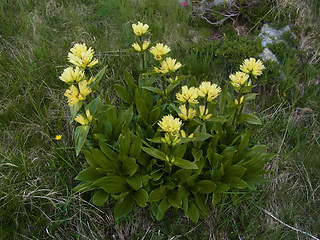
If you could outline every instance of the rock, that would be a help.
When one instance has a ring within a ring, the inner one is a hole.
[[[259,55],[262,59],[264,63],[265,62],[269,60],[271,60],[275,62],[279,63],[279,62],[275,54],[271,52],[271,50],[267,48],[266,48],[262,51],[264,52]]]
[[[226,5],[231,5],[235,2],[232,0],[214,0],[213,3],[214,6],[219,5],[223,5],[221,4]]]
[[[291,31],[290,26],[287,26],[279,30],[277,30],[271,27],[267,24],[264,24],[259,35],[262,39],[262,46],[266,47],[267,45],[268,44],[277,43],[281,41],[282,41],[281,36],[284,32],[289,31]]]

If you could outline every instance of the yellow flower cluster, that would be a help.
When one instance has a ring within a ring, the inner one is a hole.
[[[82,115],[81,114],[77,116],[74,120],[82,125],[89,125],[90,121],[91,123],[93,118],[92,115],[90,113],[89,109],[87,109],[86,112],[86,117],[85,117]]]
[[[151,41],[144,41],[142,45],[142,48],[137,42],[133,44],[132,45],[135,50],[139,52],[144,51],[147,49],[148,49],[150,42]]]
[[[151,53],[153,54],[155,59],[158,60],[162,60],[162,57],[166,54],[170,52],[171,50],[168,46],[161,43],[157,43],[156,46],[151,47],[150,52]]]
[[[67,83],[79,82],[84,79],[84,71],[83,71],[78,67],[77,67],[74,69],[73,67],[69,67],[67,68],[66,68],[59,78],[63,81]]]
[[[172,59],[171,57],[167,57],[166,59],[161,62],[161,66],[159,70],[157,67],[154,67],[154,68],[157,73],[161,73],[160,72],[164,74],[170,72],[174,72],[179,69],[182,65],[180,62],[176,62],[176,59]]]
[[[221,88],[216,85],[217,84],[212,84],[209,82],[202,82],[200,86],[199,85],[198,95],[201,97],[205,97],[207,102],[210,102],[217,98],[220,92],[221,92]]]
[[[212,116],[212,114],[208,114],[208,108],[207,110],[205,106],[199,106],[199,118],[203,120],[207,120],[211,118],[210,117]]]
[[[167,115],[162,118],[162,119],[158,124],[162,130],[166,132],[172,134],[170,135],[177,136],[179,133],[179,131],[181,127],[182,123],[179,118],[175,118],[171,115]]]
[[[231,81],[232,86],[237,90],[240,88],[241,88],[241,86],[245,85],[245,84],[249,78],[249,75],[247,73],[241,72],[237,71],[239,72],[234,73],[236,74],[231,74],[229,77]]]
[[[198,95],[198,89],[194,87],[187,88],[189,87],[185,86],[184,86],[180,89],[182,89],[182,93],[177,93],[176,96],[177,100],[183,103],[187,102],[193,104],[194,104],[198,103],[198,99],[197,101]]]
[[[77,43],[71,48],[69,53],[68,54],[68,58],[69,62],[83,69],[88,68],[86,67],[90,68],[94,66],[98,63],[98,60],[97,59],[93,59],[94,54],[94,50],[90,47],[89,50],[85,44],[79,44]]]
[[[146,24],[144,24],[138,21],[138,24],[132,24],[132,28],[134,32],[135,35],[137,36],[141,36],[147,33],[147,32],[149,28],[150,27]]]
[[[192,108],[187,109],[185,103],[183,106],[182,104],[179,108],[181,112],[182,113],[178,113],[179,117],[184,120],[193,119],[196,115],[196,111]]]
[[[86,80],[82,80],[84,81],[79,82],[77,87],[74,85],[70,86],[70,88],[66,90],[65,94],[63,95],[66,96],[68,99],[68,105],[72,106],[72,105],[76,104],[80,101],[81,101],[85,100],[87,95],[89,95],[92,91],[90,87],[89,88],[88,83]]]
[[[255,58],[248,58],[250,59],[245,59],[243,63],[240,67],[241,70],[245,73],[251,74],[256,78],[258,76],[262,75],[262,70],[266,68],[264,66],[260,59],[256,60]]]

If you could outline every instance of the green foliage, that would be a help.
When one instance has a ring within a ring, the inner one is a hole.
[[[75,120],[81,124],[76,128],[75,137],[76,153],[78,154],[81,149],[86,158],[87,163],[75,179],[84,183],[76,187],[75,191],[86,191],[94,189],[93,203],[99,206],[103,205],[110,198],[115,201],[114,216],[119,219],[128,215],[136,205],[143,207],[149,206],[158,220],[162,220],[169,209],[181,209],[194,223],[202,216],[208,216],[210,207],[218,204],[226,192],[236,192],[248,188],[255,191],[257,185],[263,182],[264,165],[270,158],[265,146],[252,144],[250,140],[251,126],[262,124],[258,117],[250,113],[243,113],[244,105],[254,99],[256,95],[251,93],[251,80],[239,83],[234,78],[230,83],[231,91],[226,85],[222,91],[217,85],[204,81],[198,88],[183,86],[182,93],[172,94],[180,91],[177,87],[180,81],[188,77],[175,75],[179,65],[170,65],[168,58],[160,62],[162,72],[152,71],[145,73],[145,52],[140,50],[141,74],[137,79],[125,70],[123,74],[125,86],[115,85],[114,88],[122,102],[119,106],[109,100],[103,102],[100,97],[94,99],[87,105],[83,99],[79,99],[78,107],[70,106],[71,113],[77,110],[80,114]],[[105,70],[97,75],[100,80]],[[79,98],[78,94],[67,98]],[[219,94],[219,101],[215,100]],[[183,125],[179,117],[184,120]]]

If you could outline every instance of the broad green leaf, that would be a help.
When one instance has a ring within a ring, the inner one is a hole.
[[[238,177],[229,177],[227,180],[229,185],[232,187],[238,188],[239,189],[243,189],[249,186],[247,184],[245,181]]]
[[[90,126],[83,125],[76,127],[75,135],[75,139],[76,155],[78,156],[87,138],[88,132],[89,134]]]
[[[131,104],[132,102],[131,96],[130,95],[126,89],[118,84],[114,85],[113,87],[119,97],[126,103]]]
[[[187,160],[182,159],[180,158],[176,158],[174,163],[173,164],[181,168],[186,169],[198,169],[198,166],[194,163]]]
[[[245,95],[244,96],[244,100],[242,101],[247,102],[251,100],[255,99],[255,98],[257,95],[257,93],[250,93]]]
[[[197,186],[199,189],[199,193],[206,194],[212,193],[216,188],[216,184],[213,182],[209,180],[203,180],[198,182],[197,181]]]
[[[116,220],[117,220],[122,217],[124,217],[129,214],[130,211],[132,210],[134,202],[132,194],[128,194],[122,202],[118,202],[115,207],[114,210],[114,215]]]
[[[256,116],[255,115],[246,113],[247,114],[242,114],[239,119],[238,121],[241,122],[246,122],[250,124],[257,125],[262,125],[262,124],[259,118]]]
[[[143,86],[142,88],[150,91],[160,95],[163,95],[163,91],[159,88],[150,86]]]
[[[71,106],[70,107],[70,113],[71,123],[73,122],[75,117],[76,117],[78,112],[81,107],[82,107],[83,103],[82,101],[79,102]]]
[[[140,116],[145,120],[147,119],[148,113],[147,103],[144,101],[147,99],[143,99],[143,98],[139,90],[140,89],[136,89],[135,94],[135,102],[137,110]]]
[[[93,182],[98,179],[102,177],[104,175],[99,174],[99,172],[94,167],[90,167],[81,171],[75,178],[76,180],[84,182]]]
[[[192,154],[194,158],[195,163],[196,162],[200,161],[200,160],[203,155],[203,151],[201,149],[199,150],[195,150],[193,147],[192,152]]]
[[[124,73],[123,71],[124,78],[129,89],[132,95],[133,94],[134,94],[137,88],[137,86],[135,80],[132,76],[128,71],[124,70]]]
[[[124,153],[127,157],[128,155],[130,150],[131,140],[131,133],[128,127],[124,127],[122,130],[121,135],[120,133],[119,139],[120,153]]]
[[[173,178],[177,180],[179,184],[180,184],[187,181],[189,176],[191,175],[192,170],[190,169],[179,169],[179,170],[175,172],[172,176]]]
[[[118,166],[116,162],[110,159],[105,155],[104,154],[101,150],[97,148],[94,148],[90,151],[92,151],[92,154],[95,160],[104,170],[111,171],[116,171],[118,168]]]
[[[132,121],[133,113],[133,107],[132,104],[123,114],[122,116],[122,120],[126,122],[128,124]]]
[[[91,101],[85,108],[87,110],[89,110],[91,115],[93,116],[95,115],[100,103],[100,97],[97,97],[97,98]]]
[[[205,216],[208,216],[209,212],[209,208],[206,203],[206,196],[202,194],[194,194],[194,198],[195,202],[198,207],[202,212]]]
[[[91,183],[85,182],[87,183],[82,183],[78,185],[74,188],[73,189],[74,192],[76,193],[80,192],[84,192],[89,191],[93,189],[91,185]]]
[[[107,66],[106,66],[98,72],[95,77],[96,80],[92,83],[90,87],[92,88],[90,89],[98,90],[99,86],[98,88],[98,85],[100,82],[105,73]]]
[[[148,122],[151,126],[152,125],[158,120],[161,113],[161,108],[159,107],[155,107],[154,109],[149,112],[148,117]]]
[[[162,220],[165,214],[170,207],[170,206],[169,202],[165,199],[163,199],[160,203],[157,210],[157,216],[156,214],[157,220]]]
[[[149,196],[149,202],[159,201],[160,200],[166,197],[167,190],[165,188],[161,187],[159,188],[157,188],[152,191],[151,192]]]
[[[180,197],[178,192],[175,190],[169,190],[167,194],[167,199],[170,205],[174,207],[179,208],[182,206],[182,201],[181,197]]]
[[[130,176],[134,175],[136,172],[138,168],[138,166],[135,159],[133,158],[126,157],[124,161],[122,161],[122,165],[121,169],[123,174]]]
[[[142,150],[148,154],[154,157],[155,158],[165,161],[166,161],[166,154],[163,152],[159,150],[154,148],[142,147]]]
[[[222,197],[222,193],[214,192],[212,194],[212,205],[214,206],[220,202]]]
[[[99,167],[98,163],[95,160],[91,152],[90,152],[86,150],[81,150],[81,151],[85,156],[86,160],[90,167]]]
[[[130,154],[129,152],[130,157],[132,157],[136,158],[140,155],[142,147],[142,141],[140,137],[136,136],[133,135],[133,141],[130,148]]]
[[[223,117],[219,116],[214,116],[207,121],[215,122],[218,122],[223,123],[227,121],[227,119]]]
[[[231,166],[226,169],[225,168],[225,173],[224,178],[229,177],[229,176],[232,177],[242,177],[246,170],[247,169],[238,165],[231,165]]]
[[[150,173],[150,175],[153,181],[156,181],[160,179],[164,173],[165,172],[161,169],[160,169],[158,170],[157,170],[153,172]]]
[[[128,189],[128,185],[126,179],[116,175],[108,175],[110,176],[103,177],[97,180],[92,184],[95,186],[100,187],[105,191],[109,193],[115,193],[126,192]]]
[[[241,137],[241,142],[238,148],[238,154],[241,154],[248,146],[251,133],[251,130],[247,130]]]
[[[135,191],[136,189],[136,191],[142,187],[142,179],[140,175],[139,174],[135,174],[135,175],[128,178],[127,177],[127,182]]]
[[[215,191],[217,193],[223,193],[229,190],[230,188],[231,187],[227,184],[222,182],[217,182],[216,185],[217,183],[217,187]]]
[[[177,158],[183,158],[184,155],[187,148],[187,144],[183,144],[181,145],[177,145],[174,149],[173,155]]]
[[[149,197],[147,191],[145,189],[141,188],[139,190],[135,191],[134,196],[134,198],[137,204],[141,207],[145,207],[147,206],[147,202]]]
[[[192,202],[190,202],[188,206],[188,211],[187,209],[186,215],[195,223],[197,223],[199,218],[199,211],[197,206]]]
[[[101,206],[107,201],[109,197],[109,193],[107,193],[103,190],[102,189],[98,190],[94,193],[93,198],[93,204],[97,206]]]
[[[102,152],[110,159],[114,161],[116,161],[118,158],[118,154],[113,150],[105,143],[103,141],[99,141],[99,145]]]
[[[196,133],[195,133],[193,138],[192,139],[193,142],[197,142],[201,141],[200,142],[204,141],[209,138],[213,136],[212,135],[208,133],[200,132]]]

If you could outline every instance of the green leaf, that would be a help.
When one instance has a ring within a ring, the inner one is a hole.
[[[95,160],[91,152],[90,152],[86,150],[81,150],[81,151],[85,156],[86,160],[90,167],[99,167],[99,165]]]
[[[97,97],[97,98],[91,101],[85,108],[87,110],[89,110],[91,115],[93,116],[95,115],[100,103],[100,97]]]
[[[243,133],[241,137],[241,142],[238,148],[238,154],[241,154],[248,146],[251,133],[251,131],[249,130],[247,130],[244,135]]]
[[[75,178],[76,180],[84,182],[92,182],[102,177],[104,175],[99,174],[95,167],[90,167],[81,171]]]
[[[148,111],[147,104],[143,98],[139,90],[140,89],[136,89],[135,94],[135,102],[137,110],[141,117],[145,120],[147,119]]]
[[[132,95],[133,94],[134,94],[137,88],[137,86],[135,80],[132,76],[128,71],[124,70],[123,72],[124,78],[129,89]]]
[[[82,183],[78,185],[74,188],[73,189],[74,192],[76,193],[80,192],[84,192],[89,191],[93,189],[91,186],[91,183],[85,182],[87,183]]]
[[[100,166],[105,170],[110,171],[114,171],[118,170],[118,166],[116,162],[110,159],[105,155],[104,154],[100,149],[94,148],[90,151],[92,151],[92,154],[95,160],[99,165]]]
[[[149,198],[147,191],[145,189],[141,188],[139,190],[135,191],[134,196],[134,198],[137,204],[141,207],[145,207],[147,206],[148,196]]]
[[[212,205],[214,206],[220,202],[222,197],[222,193],[214,192],[212,194]]]
[[[195,133],[193,138],[192,139],[193,142],[197,142],[201,141],[200,142],[204,141],[209,138],[213,136],[212,135],[208,133],[200,132],[196,133]]]
[[[216,184],[213,182],[209,180],[204,180],[197,182],[197,186],[199,189],[199,193],[206,194],[208,194],[212,192],[216,189]]]
[[[247,169],[238,165],[232,165],[226,169],[225,170],[225,174],[223,178],[225,178],[230,176],[231,177],[242,177],[246,170]]]
[[[188,206],[188,211],[187,209],[186,215],[195,223],[197,223],[199,218],[199,211],[196,205],[192,202],[190,202]]]
[[[124,127],[119,137],[119,141],[120,153],[122,153],[128,156],[130,150],[131,140],[131,133],[128,127]]]
[[[242,114],[239,119],[238,121],[241,122],[246,122],[250,124],[257,125],[262,125],[262,124],[259,118],[256,116],[255,115],[246,113],[247,114]]]
[[[125,157],[125,159],[126,160],[122,161],[122,165],[121,169],[123,174],[130,176],[134,175],[136,172],[138,168],[138,166],[135,159],[133,158]]]
[[[159,107],[155,107],[150,113],[149,111],[148,118],[148,123],[151,125],[153,125],[158,119],[161,113],[161,108]]]
[[[104,67],[104,68],[99,71],[95,77],[96,80],[91,84],[90,88],[94,90],[98,90],[98,85],[100,82],[105,73],[107,66]]]
[[[107,201],[109,197],[109,193],[106,193],[104,190],[100,189],[101,190],[96,191],[94,195],[93,196],[93,204],[97,206],[101,206]]]
[[[128,125],[131,121],[133,116],[133,107],[132,105],[123,113],[122,117],[122,121],[125,121]]]
[[[243,189],[247,187],[248,187],[248,185],[245,181],[238,177],[229,177],[227,180],[229,185],[232,187],[238,188],[239,189]]]
[[[170,205],[177,208],[180,208],[182,204],[182,200],[180,196],[179,197],[179,193],[175,190],[169,190],[167,195],[167,199]]]
[[[110,176],[103,177],[97,180],[92,184],[95,186],[100,187],[105,191],[109,193],[115,193],[126,192],[128,189],[128,185],[126,179],[116,175],[108,175]]]
[[[255,99],[255,98],[257,95],[257,93],[250,93],[245,95],[244,96],[244,100],[242,101],[247,102],[251,100]]]
[[[127,177],[127,182],[135,191],[136,189],[136,191],[142,187],[142,179],[140,175],[139,174],[135,174],[135,175],[128,178]]]
[[[149,196],[149,202],[159,201],[160,200],[166,197],[167,190],[165,188],[161,187],[159,188],[157,188],[152,191],[151,192]]]
[[[166,154],[163,152],[157,149],[153,148],[142,147],[142,150],[148,154],[154,157],[155,158],[165,161],[166,161]]]
[[[187,160],[182,159],[180,158],[176,158],[175,162],[173,164],[181,168],[186,169],[198,169],[198,166],[194,163]]]
[[[198,207],[202,212],[205,216],[208,216],[209,212],[209,208],[206,203],[206,196],[201,194],[194,194],[194,198],[195,202]]]
[[[102,141],[100,139],[99,144],[100,148],[103,153],[110,159],[114,161],[116,161],[118,158],[118,154],[113,150],[106,144]]]
[[[133,141],[131,146],[129,155],[132,157],[137,158],[140,154],[141,152],[142,142],[141,138],[137,136],[133,136]]]
[[[190,169],[180,169],[178,170],[171,176],[180,184],[187,181],[189,176],[191,175],[191,171],[193,170]]]
[[[115,207],[114,210],[114,215],[116,220],[117,220],[122,217],[124,217],[129,214],[130,211],[132,210],[134,202],[132,194],[128,194],[122,202],[118,202]]]
[[[87,138],[88,132],[89,134],[90,126],[83,125],[76,127],[75,135],[75,139],[76,155],[78,156]]]
[[[217,187],[215,191],[217,193],[223,193],[229,190],[230,188],[231,187],[227,184],[222,182],[217,182]]]
[[[73,122],[75,117],[76,117],[78,112],[81,107],[82,107],[83,103],[82,101],[79,102],[71,106],[70,107],[70,113],[71,123]]]
[[[126,103],[131,104],[132,102],[131,96],[130,95],[126,89],[118,84],[115,84],[113,87],[119,97]]]
[[[182,144],[184,145],[177,145],[174,149],[173,155],[177,158],[183,158],[184,155],[187,148],[187,144]]]
[[[163,95],[163,91],[160,89],[156,87],[148,86],[143,86],[142,88],[150,91],[160,95],[162,96]]]
[[[165,214],[170,207],[170,206],[169,202],[165,199],[163,199],[160,203],[157,210],[157,216],[156,214],[157,220],[162,220]]]

